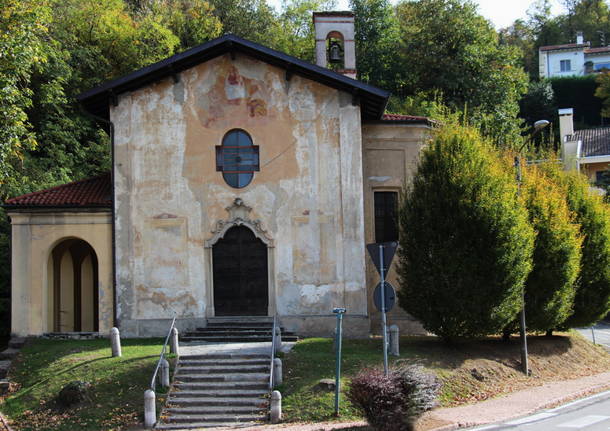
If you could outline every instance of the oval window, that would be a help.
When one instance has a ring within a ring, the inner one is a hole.
[[[222,172],[225,182],[232,187],[237,188],[242,188],[248,185],[252,180],[254,172],[259,170],[259,147],[253,145],[250,135],[244,131],[239,129],[235,129],[228,132],[224,137],[221,145],[216,147],[216,157],[217,171]]]

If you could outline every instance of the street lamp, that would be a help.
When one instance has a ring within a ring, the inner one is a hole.
[[[523,304],[520,315],[520,327],[521,349],[521,362],[522,370],[525,375],[529,375],[527,340],[526,332],[525,303],[525,283],[522,290],[522,302]],[[514,165],[516,169],[516,178],[518,187],[517,192],[517,196],[519,197],[521,193],[522,176],[521,167],[521,152],[526,145],[532,141],[535,135],[550,124],[550,122],[546,120],[539,120],[534,123],[534,130],[528,139],[522,144],[514,158]]]

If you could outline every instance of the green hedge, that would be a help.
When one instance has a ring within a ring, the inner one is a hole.
[[[594,74],[589,76],[553,78],[549,79],[553,89],[555,101],[558,108],[574,108],[575,129],[584,128],[597,127],[602,125],[601,111],[602,109],[602,100],[594,96],[597,85]]]

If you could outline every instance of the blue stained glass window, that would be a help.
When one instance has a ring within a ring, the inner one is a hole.
[[[223,139],[222,145],[216,147],[216,157],[217,171],[222,171],[224,180],[232,187],[237,188],[242,188],[248,185],[252,180],[255,171],[259,171],[259,147],[252,144],[252,138],[244,131],[239,129],[235,129],[228,132]]]

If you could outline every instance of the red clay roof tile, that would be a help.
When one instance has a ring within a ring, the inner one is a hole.
[[[112,190],[110,172],[99,176],[70,183],[8,199],[5,203],[5,207],[111,207],[112,203]]]

